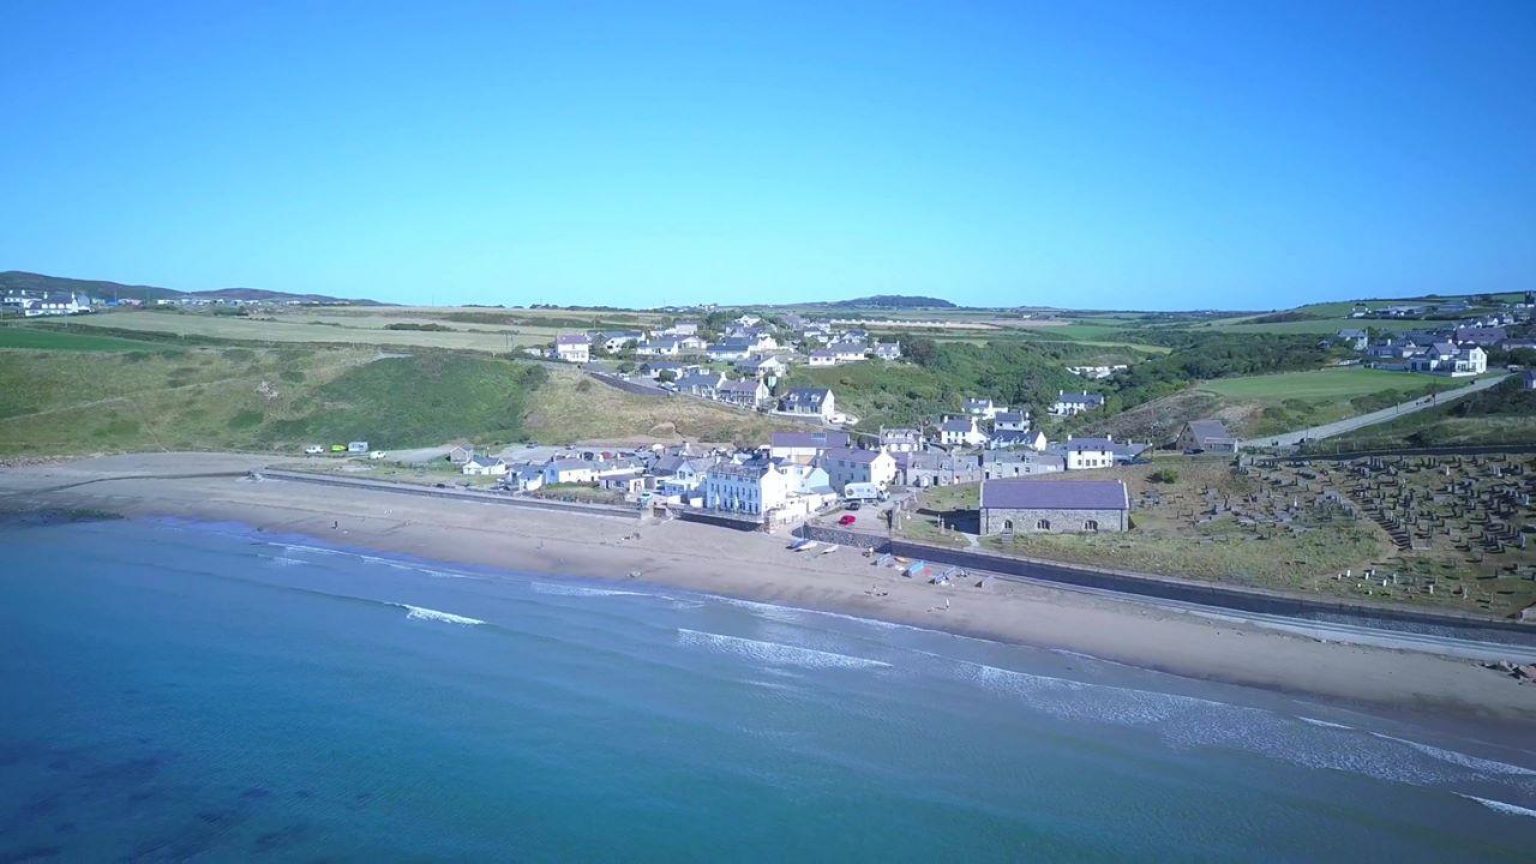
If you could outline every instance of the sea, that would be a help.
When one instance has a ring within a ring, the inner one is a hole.
[[[1175,677],[1069,653],[1013,646],[847,616],[733,600],[628,582],[449,566],[264,533],[240,525],[127,520],[5,526],[0,539],[0,861],[1186,861],[1536,861],[1536,732],[1527,751],[1261,691]]]

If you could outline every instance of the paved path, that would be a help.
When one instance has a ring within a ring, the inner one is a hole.
[[[1245,440],[1240,443],[1242,449],[1295,446],[1305,440],[1320,440],[1344,434],[1362,428],[1390,421],[1399,417],[1448,403],[1496,385],[1505,379],[1507,374],[1478,380],[1460,389],[1440,393],[1434,397],[1424,397],[1373,412],[1330,423],[1273,436]]]

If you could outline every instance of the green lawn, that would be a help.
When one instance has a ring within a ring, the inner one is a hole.
[[[1228,399],[1247,401],[1276,402],[1292,399],[1345,399],[1384,391],[1426,393],[1436,389],[1451,389],[1462,385],[1445,379],[1411,373],[1349,367],[1333,369],[1220,379],[1202,382],[1198,388]]]
[[[161,346],[154,343],[101,335],[57,331],[14,325],[0,326],[0,349],[24,349],[70,351],[102,352],[160,350]]]
[[[1451,322],[1389,319],[1351,319],[1347,317],[1338,317],[1265,323],[1252,323],[1252,318],[1236,319],[1214,322],[1206,326],[1212,329],[1240,333],[1313,334],[1324,336],[1335,334],[1342,329],[1365,329],[1370,328],[1395,332],[1427,329],[1443,326]]]

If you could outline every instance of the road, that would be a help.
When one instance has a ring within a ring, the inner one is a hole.
[[[1397,418],[1448,403],[1496,385],[1506,379],[1507,375],[1480,379],[1460,389],[1439,393],[1435,398],[1424,397],[1376,411],[1334,422],[1273,436],[1245,440],[1239,443],[1242,449],[1296,446],[1304,440],[1321,440],[1393,420]]]

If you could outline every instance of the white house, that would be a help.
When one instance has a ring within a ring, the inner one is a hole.
[[[834,393],[826,388],[796,388],[789,391],[781,401],[781,410],[788,413],[819,416],[827,421],[836,414]]]
[[[461,474],[468,476],[500,476],[507,474],[508,466],[502,460],[482,455],[475,455],[466,460],[461,467]]]
[[[974,416],[948,418],[938,426],[940,443],[949,446],[964,446],[973,447],[980,446],[987,441],[988,436],[979,429]]]
[[[716,398],[718,391],[727,382],[723,373],[707,371],[699,371],[684,376],[676,381],[676,388],[678,392],[710,399]]]
[[[705,476],[704,487],[705,508],[725,512],[760,517],[781,506],[788,500],[791,482],[786,473],[767,460],[754,460],[741,464],[723,462],[712,467]]]
[[[828,346],[827,350],[833,354],[836,364],[856,362],[865,359],[866,346],[861,342],[835,342]]]
[[[808,365],[812,367],[818,367],[833,366],[837,364],[837,358],[835,353],[829,350],[824,349],[821,349],[810,352]]]
[[[1430,348],[1408,360],[1411,371],[1433,374],[1461,377],[1478,375],[1487,371],[1487,353],[1478,346],[1460,347],[1448,342],[1434,343]]]
[[[620,351],[626,346],[639,343],[642,339],[642,334],[638,332],[607,332],[599,334],[605,351],[612,353]]]
[[[555,357],[560,360],[572,363],[584,364],[590,361],[590,341],[585,333],[558,334],[555,345]]]
[[[581,483],[590,483],[597,479],[597,466],[591,461],[579,459],[557,459],[544,465],[544,481],[547,485]]]
[[[765,383],[757,377],[738,381],[727,381],[716,388],[715,396],[718,400],[750,408],[756,408],[770,401],[771,395]]]
[[[872,352],[877,358],[889,361],[899,360],[902,356],[901,351],[900,344],[896,342],[882,342],[876,341],[872,347]]]
[[[914,428],[881,428],[879,435],[880,447],[890,453],[902,453],[915,452],[921,450],[923,445],[923,437],[920,431]]]
[[[1052,415],[1060,417],[1073,416],[1102,407],[1105,402],[1105,398],[1102,394],[1085,392],[1068,393],[1064,391],[1059,391],[1058,397],[1050,411]]]
[[[894,482],[896,474],[896,463],[894,458],[883,450],[836,448],[824,451],[816,463],[827,472],[832,488],[841,492],[850,483],[870,483],[884,490]]]
[[[773,432],[770,441],[770,455],[773,459],[807,461],[812,460],[825,450],[850,447],[850,437],[846,432],[832,430],[799,432]]]
[[[993,428],[994,432],[1005,431],[1025,432],[1031,428],[1031,418],[1028,411],[1008,411],[1004,410],[996,413],[993,417]]]
[[[991,420],[999,413],[1007,410],[1006,406],[999,405],[987,398],[967,398],[965,402],[965,414],[984,420]]]

